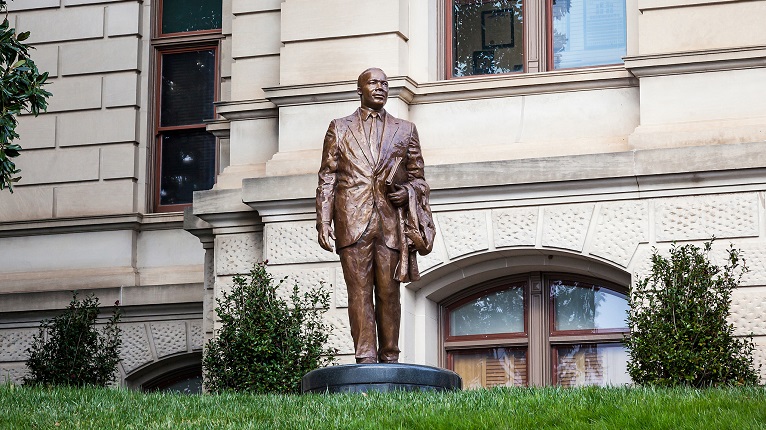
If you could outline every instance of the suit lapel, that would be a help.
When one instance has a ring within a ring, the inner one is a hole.
[[[376,165],[376,169],[381,169],[384,163],[390,156],[400,124],[399,120],[393,117],[390,113],[386,112],[383,135],[378,162]]]
[[[360,117],[360,112],[358,108],[354,115],[348,120],[350,123],[349,128],[358,146],[361,150],[370,166],[374,166],[375,165],[364,131]]]

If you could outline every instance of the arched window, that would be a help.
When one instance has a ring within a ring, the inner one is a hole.
[[[631,382],[626,370],[627,356],[622,340],[627,331],[626,317],[628,308],[625,288],[602,281],[563,274],[541,274],[537,273],[493,281],[451,298],[444,303],[444,336],[443,341],[447,367],[461,375],[465,388],[504,386],[548,385],[574,386],[581,385],[619,385]]]

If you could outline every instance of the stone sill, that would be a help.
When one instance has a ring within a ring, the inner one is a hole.
[[[697,73],[754,68],[766,68],[766,46],[752,46],[746,47],[656,54],[633,56],[624,58],[625,68],[638,77],[659,76],[690,73]]]

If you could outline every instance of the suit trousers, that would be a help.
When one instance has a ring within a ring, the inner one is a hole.
[[[394,279],[395,268],[399,258],[399,251],[386,247],[382,221],[378,211],[374,210],[368,227],[357,242],[339,250],[340,259],[348,292],[348,312],[357,363],[397,362],[399,355],[398,341],[401,315],[400,292],[400,283]]]

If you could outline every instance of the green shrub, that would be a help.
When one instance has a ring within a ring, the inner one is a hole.
[[[679,246],[673,245],[667,259],[654,250],[652,257],[652,270],[649,276],[638,281],[630,293],[628,322],[631,329],[630,337],[626,341],[630,356],[628,370],[634,382],[643,385],[707,387],[734,384],[757,384],[758,374],[753,365],[752,352],[754,348],[752,337],[735,337],[733,324],[727,321],[730,311],[732,289],[736,288],[743,273],[747,271],[739,250],[730,247],[727,254],[727,263],[722,267],[714,265],[707,258],[713,241],[704,244],[704,250],[690,244]]]
[[[32,345],[27,349],[29,357],[26,363],[30,374],[24,378],[24,384],[65,385],[82,386],[86,385],[105,386],[114,380],[121,345],[120,330],[118,326],[121,311],[116,307],[111,317],[100,331],[94,326],[99,313],[99,299],[91,295],[80,301],[75,291],[67,310],[50,320],[43,320],[38,333],[34,336]]]
[[[335,350],[326,346],[331,327],[321,318],[329,305],[329,293],[319,287],[300,294],[298,286],[294,285],[289,303],[277,296],[277,290],[284,280],[275,284],[273,277],[267,272],[265,263],[258,263],[248,277],[236,276],[231,293],[224,292],[217,302],[216,310],[221,326],[216,335],[207,345],[202,365],[206,372],[205,389],[214,392],[229,390],[262,393],[299,393],[302,376],[312,370],[329,364],[334,360]]]

